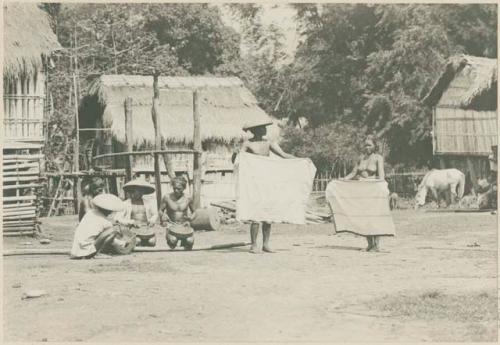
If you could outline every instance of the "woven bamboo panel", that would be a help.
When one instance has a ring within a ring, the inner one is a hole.
[[[41,147],[27,144],[17,143],[9,143],[4,146],[3,165],[3,198],[2,202],[3,214],[3,232],[4,236],[11,236],[30,235],[34,234],[36,228],[38,212],[38,201],[36,188],[41,187],[40,174],[40,160],[42,156],[40,153]]]
[[[491,146],[497,144],[497,114],[493,111],[480,111],[451,108],[438,107],[436,110],[436,118],[434,132],[436,147],[436,153],[441,154],[471,154],[488,155],[491,151]]]

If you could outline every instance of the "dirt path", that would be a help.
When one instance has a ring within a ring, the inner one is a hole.
[[[401,294],[419,294],[428,291],[438,291],[446,294],[497,293],[497,246],[496,217],[486,214],[452,214],[400,211],[393,213],[398,233],[396,239],[387,239],[382,244],[390,253],[368,253],[357,250],[365,246],[364,240],[348,234],[331,236],[331,225],[303,226],[278,225],[273,229],[272,244],[279,253],[250,255],[245,248],[206,252],[142,253],[105,260],[71,261],[64,257],[4,257],[4,337],[5,341],[211,341],[461,341],[496,340],[496,322],[462,322],[436,318],[432,320],[395,317],[373,307],[374,300]],[[247,226],[226,227],[220,232],[196,233],[196,246],[248,240]],[[59,217],[46,222],[45,227],[52,239],[51,248],[63,248],[69,246],[75,218]],[[28,289],[43,289],[49,292],[48,296],[30,300],[21,300],[22,292]],[[6,239],[5,249],[21,248],[23,240]]]

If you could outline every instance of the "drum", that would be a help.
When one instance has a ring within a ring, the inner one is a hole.
[[[219,230],[221,225],[219,214],[215,208],[211,207],[209,208],[205,208],[197,209],[194,213],[194,218],[191,222],[191,226],[196,230]]]
[[[130,229],[135,235],[141,239],[148,239],[154,237],[156,233],[155,227],[150,227],[146,225],[141,225],[137,228],[138,227],[131,227],[131,229]]]
[[[167,233],[168,233],[175,236],[179,238],[186,238],[192,236],[194,231],[192,227],[187,223],[180,224],[174,223],[168,223],[167,226]]]
[[[110,246],[111,246],[111,250],[117,254],[124,255],[130,254],[135,249],[136,241],[136,236],[129,228],[124,226],[120,226],[120,233],[115,238],[120,240],[124,242],[124,244],[120,245],[113,241]]]

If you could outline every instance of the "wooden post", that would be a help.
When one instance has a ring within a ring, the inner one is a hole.
[[[165,167],[165,168],[170,179],[171,181],[175,176],[175,172],[173,166],[172,160],[171,160],[169,155],[168,154],[164,154],[162,155]],[[162,150],[166,150],[166,146],[164,141],[162,141],[162,145],[161,148]]]
[[[444,159],[442,156],[440,157],[439,158],[440,169],[446,169],[446,164]]]
[[[78,184],[79,178],[78,176],[74,176],[73,179],[73,198],[74,214],[78,215],[79,213],[79,204],[80,204],[78,196],[79,196],[78,191]]]
[[[132,110],[132,97],[127,97],[124,102],[125,114],[125,128],[126,132],[125,141],[127,152],[133,152],[133,133]],[[126,169],[126,182],[131,181],[132,177],[133,157],[134,156],[130,155],[126,157],[125,171]]]
[[[474,189],[474,194],[477,193],[478,187],[479,187],[478,182],[478,177],[476,173],[475,165],[474,165],[472,160],[470,156],[466,158],[467,170],[469,170],[471,180],[473,189]]]
[[[78,68],[77,45],[77,36],[76,25],[75,23],[74,36],[74,67],[73,78],[74,100],[75,119],[76,139],[74,151],[74,172],[79,172],[79,146],[80,142],[79,137],[79,127],[78,106],[79,102],[78,91]],[[75,198],[76,202],[75,210],[77,210],[81,195],[81,182],[79,176],[77,176],[75,181],[76,185],[76,194]],[[78,214],[78,211],[75,212]]]
[[[201,153],[202,148],[201,143],[200,120],[199,101],[199,90],[195,90],[193,93],[193,118],[194,122],[193,143],[193,149],[198,152],[194,152],[193,163],[193,207],[196,211],[201,205]]]
[[[158,81],[159,73],[155,70],[153,77],[153,93],[154,91],[152,106],[152,118],[155,134],[155,149],[160,151],[161,147],[160,121],[158,114],[159,104],[159,90]],[[161,201],[161,173],[159,165],[159,154],[154,153],[154,166],[155,184],[158,210],[160,209]]]

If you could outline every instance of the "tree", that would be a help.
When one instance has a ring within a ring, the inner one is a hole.
[[[184,75],[213,73],[222,65],[230,66],[234,60],[239,59],[239,36],[232,29],[225,27],[222,23],[218,9],[204,4],[136,4],[131,3],[111,4],[78,4],[43,4],[42,7],[49,13],[53,27],[61,44],[65,49],[55,52],[54,57],[57,68],[50,71],[49,76],[55,111],[49,122],[49,129],[54,125],[62,129],[67,137],[74,137],[74,104],[73,75],[78,74],[77,102],[85,92],[90,81],[102,74],[128,74],[151,75],[155,70],[164,75]],[[46,148],[51,151],[51,144]]]
[[[314,127],[310,126],[303,129],[292,126],[288,126],[283,129],[283,138],[280,144],[284,150],[300,157],[310,157],[319,171],[333,171],[340,167],[350,170],[355,163],[353,162],[358,158],[358,154],[363,138],[358,128],[351,125],[339,122],[335,122]]]
[[[426,164],[432,157],[430,110],[422,105],[420,100],[429,90],[441,72],[446,60],[453,54],[464,53],[482,56],[496,56],[496,5],[425,5],[421,4],[403,5],[326,5],[302,4],[296,5],[303,39],[294,62],[289,66],[286,86],[288,90],[281,104],[290,119],[306,116],[312,126],[327,128],[323,124],[341,122],[356,127],[360,133],[373,133],[388,145],[388,162],[411,165]]]
[[[241,27],[242,53],[237,61],[237,67],[233,68],[231,72],[240,77],[256,97],[261,107],[269,114],[279,117],[287,116],[281,111],[280,106],[281,101],[286,90],[287,67],[282,63],[285,58],[284,47],[284,35],[282,29],[275,25],[265,25],[262,21],[262,8],[256,4],[229,4],[227,6],[235,19],[239,22]],[[220,68],[219,72],[227,73]]]

